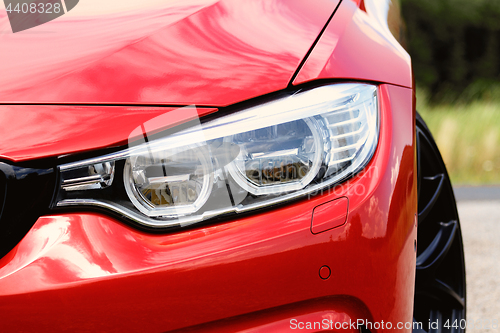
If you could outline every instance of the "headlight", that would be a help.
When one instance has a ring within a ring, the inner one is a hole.
[[[295,93],[290,96],[227,115],[181,131],[167,137],[143,143],[113,154],[60,166],[61,184],[54,206],[97,206],[113,210],[144,225],[155,227],[181,226],[197,222],[223,214],[246,211],[289,200],[340,182],[358,172],[367,164],[374,152],[378,141],[378,114],[377,87],[365,84],[333,84]]]

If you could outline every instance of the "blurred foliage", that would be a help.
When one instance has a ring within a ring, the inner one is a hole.
[[[429,99],[430,103],[443,102],[447,103],[460,102],[470,103],[475,100],[497,98],[500,86],[500,0],[401,0],[402,15],[406,23],[408,42],[407,48],[412,57],[416,81],[419,86],[429,93]]]
[[[428,104],[429,98],[424,89],[417,89],[417,108],[432,132],[447,167],[453,185],[500,184],[500,103],[496,102],[482,101],[477,100],[467,104],[463,103],[447,104]]]

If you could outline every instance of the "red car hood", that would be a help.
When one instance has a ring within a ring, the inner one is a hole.
[[[232,1],[228,0],[188,0],[164,1],[156,0],[136,1],[137,5],[121,0],[85,0],[61,17],[42,25],[17,33],[11,32],[6,12],[0,11],[0,103],[21,103],[159,105],[187,105],[224,106],[284,88],[288,85],[294,73],[338,4],[338,0],[316,0],[314,6],[311,1],[291,0]]]

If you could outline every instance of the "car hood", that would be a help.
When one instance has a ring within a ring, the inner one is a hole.
[[[285,88],[330,17],[339,1],[315,0],[313,5],[311,1],[287,0],[236,1],[195,0],[171,1],[147,0],[135,3],[121,0],[87,0],[81,2],[69,12],[55,20],[21,32],[12,33],[5,10],[0,11],[0,32],[0,103],[150,105],[180,105],[225,106]]]

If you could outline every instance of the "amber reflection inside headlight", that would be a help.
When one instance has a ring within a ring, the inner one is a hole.
[[[170,216],[190,214],[199,210],[206,202],[211,192],[211,186],[213,182],[213,171],[209,153],[204,146],[190,149],[175,149],[129,157],[125,164],[124,173],[125,189],[130,199],[138,210],[149,216]]]
[[[114,154],[60,166],[61,186],[55,206],[94,205],[114,210],[142,224],[158,227],[183,225],[201,221],[222,214],[249,210],[291,199],[339,182],[361,170],[369,161],[375,150],[378,139],[378,107],[376,86],[364,84],[333,84],[295,93],[290,96],[227,115],[160,139],[147,142]],[[122,177],[116,177],[117,170],[123,173]]]

